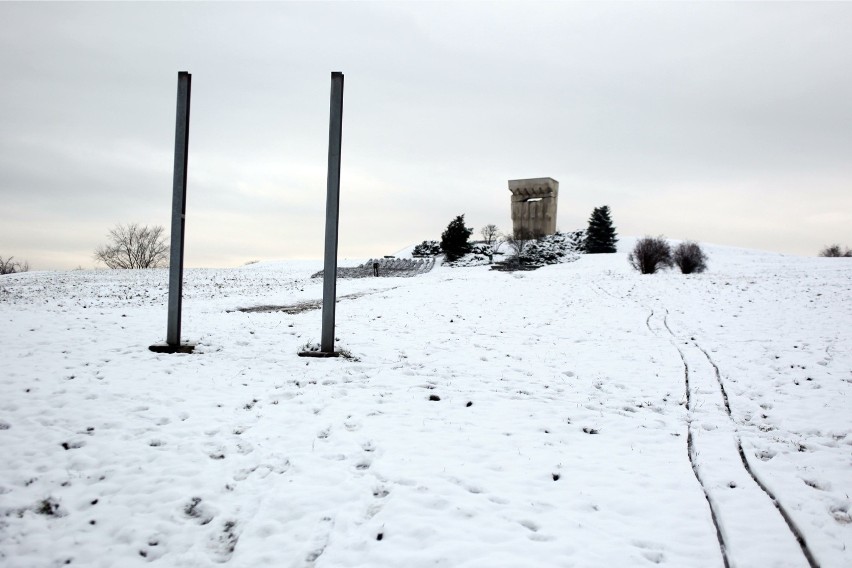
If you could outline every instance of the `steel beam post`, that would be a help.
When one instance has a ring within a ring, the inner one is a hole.
[[[169,276],[169,288],[167,344],[173,347],[180,347],[182,299],[185,215],[186,211],[186,192],[190,111],[191,74],[182,70],[178,75],[173,187]]]
[[[331,355],[334,350],[337,265],[339,209],[340,177],[344,75],[340,72],[331,72],[331,81],[329,139],[327,190],[323,287],[323,299],[321,352]]]

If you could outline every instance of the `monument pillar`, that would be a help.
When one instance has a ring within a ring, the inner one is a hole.
[[[508,187],[511,192],[511,211],[514,234],[524,231],[533,236],[544,236],[556,233],[557,204],[559,185],[557,180],[547,177],[543,178],[508,180]]]

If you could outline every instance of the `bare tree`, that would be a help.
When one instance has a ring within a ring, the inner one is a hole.
[[[98,248],[94,254],[95,260],[101,262],[111,269],[132,269],[153,268],[167,265],[169,248],[162,226],[140,226],[135,223],[125,225],[119,224],[108,232],[109,243]]]
[[[672,256],[673,263],[678,266],[683,274],[701,273],[705,271],[707,267],[707,256],[697,242],[691,241],[685,241],[676,246]]]
[[[505,241],[513,252],[518,264],[523,264],[523,256],[529,244],[538,239],[541,235],[537,234],[530,230],[525,228],[516,228],[511,235],[507,236]]]
[[[480,235],[482,236],[484,244],[491,246],[498,240],[500,234],[497,226],[493,224],[488,224],[480,230]]]
[[[507,241],[507,236],[500,232],[497,232],[493,237],[492,241],[488,250],[489,262],[493,264],[494,260],[494,255],[499,253],[500,249]]]
[[[10,256],[7,260],[0,256],[0,275],[15,274],[13,273],[25,272],[29,271],[29,265],[27,261],[19,262],[14,261],[14,257]]]
[[[825,247],[820,251],[819,256],[826,257],[852,257],[852,250],[848,247],[845,248],[845,251],[841,249],[840,244],[833,244]]]
[[[664,267],[670,267],[672,264],[671,249],[664,236],[654,237],[647,236],[638,240],[633,250],[628,256],[628,260],[632,267],[644,274],[652,274]]]

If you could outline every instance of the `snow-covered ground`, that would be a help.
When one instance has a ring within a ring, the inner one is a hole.
[[[320,337],[320,311],[244,313],[236,308],[301,304],[321,298],[321,279],[310,279],[319,262],[264,263],[231,270],[188,270],[182,323],[185,337],[198,344],[195,354],[163,355],[146,349],[165,338],[166,271],[34,272],[0,278],[0,565],[5,567],[154,565],[192,567],[224,563],[237,567],[604,566],[745,567],[852,566],[852,263],[845,259],[803,258],[709,245],[710,269],[705,275],[640,275],[628,268],[626,239],[620,252],[518,274],[441,266],[418,278],[340,280],[337,341],[353,358],[305,359],[296,353]]]

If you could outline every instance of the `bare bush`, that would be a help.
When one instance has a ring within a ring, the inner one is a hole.
[[[519,228],[514,230],[512,234],[507,236],[505,241],[514,254],[514,257],[518,264],[523,264],[524,254],[530,244],[543,236],[525,228]]]
[[[499,252],[501,247],[507,242],[506,237],[503,233],[498,232],[493,238],[487,253],[489,258],[489,263],[494,263],[494,254],[503,254]]]
[[[825,247],[820,251],[819,256],[824,257],[852,257],[852,249],[846,247],[844,251],[839,244],[833,244]]]
[[[686,241],[679,244],[674,250],[672,256],[673,263],[678,266],[683,274],[702,273],[707,269],[707,262],[708,258],[697,242],[692,241]]]
[[[25,272],[29,271],[29,265],[27,261],[19,262],[15,261],[13,255],[5,259],[0,255],[0,275],[15,274],[13,273]]]
[[[499,230],[497,226],[493,224],[486,224],[480,231],[484,244],[491,246],[499,239],[500,234]]]
[[[671,248],[663,236],[653,237],[647,236],[638,240],[633,250],[628,256],[628,260],[632,267],[644,274],[653,274],[665,267],[670,267],[672,264]]]
[[[101,262],[111,269],[139,269],[160,267],[168,264],[169,247],[162,226],[143,226],[134,223],[126,225],[119,224],[108,232],[109,243],[96,249],[94,256],[95,260]]]

